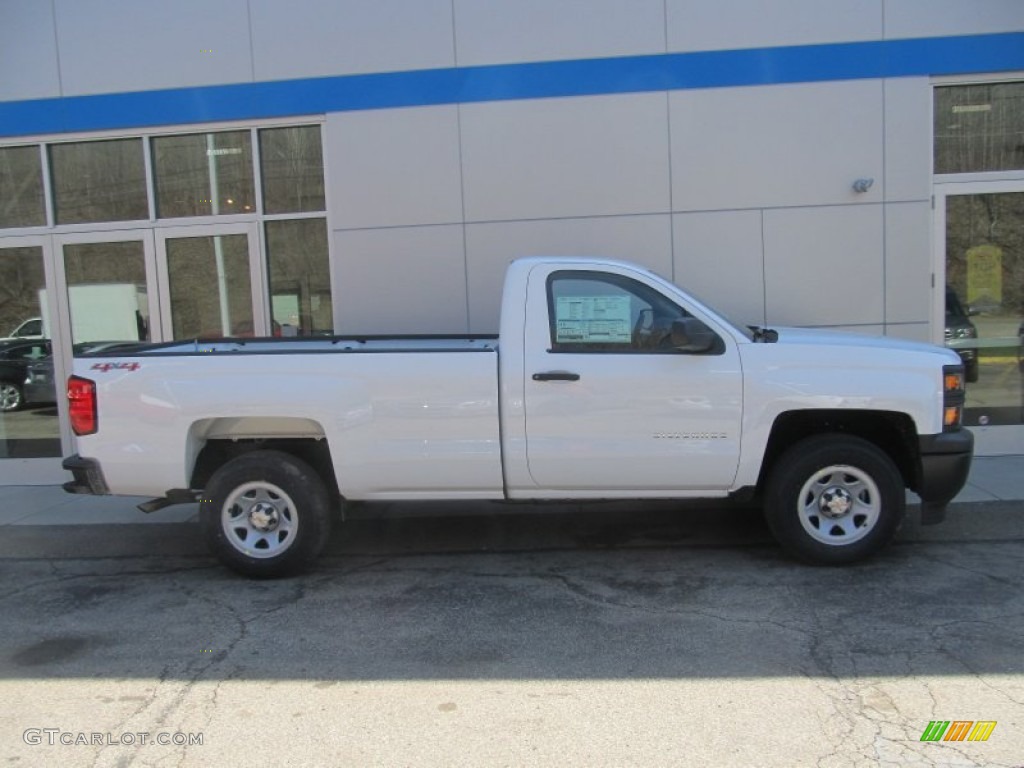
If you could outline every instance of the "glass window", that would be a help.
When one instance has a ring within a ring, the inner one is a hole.
[[[0,339],[0,458],[29,458],[61,456],[61,449],[56,404],[57,398],[50,343],[46,337],[47,325],[42,322],[45,305],[45,283],[42,247],[20,247],[16,248],[0,248],[0,333],[8,337]]]
[[[659,292],[631,279],[602,273],[557,272],[549,280],[549,303],[552,352],[630,352],[677,351],[673,338],[673,322],[691,316]]]
[[[120,139],[115,140],[83,142],[51,145],[49,149],[52,175],[56,218],[57,224],[64,224],[149,219],[143,147],[141,139]]]
[[[965,424],[975,426],[1024,423],[1024,279],[1024,192],[947,196],[945,337],[947,345],[957,351],[964,362],[967,382]]]
[[[310,219],[273,221],[266,224],[271,304],[275,330],[285,336],[333,334],[333,320],[326,220]]]
[[[254,336],[254,326],[249,261],[248,237],[244,235],[218,235],[202,237],[173,238],[166,241],[173,337],[180,339]]]
[[[985,172],[1024,169],[1024,82],[945,86],[935,88],[934,128],[935,132],[935,173]]]
[[[281,213],[323,211],[325,206],[323,159],[319,125],[266,129],[260,131],[260,152],[265,214]]]
[[[8,340],[12,338],[40,338],[44,336],[41,320],[42,311],[40,301],[45,294],[45,283],[42,252],[41,247],[0,248],[0,333]]]
[[[250,131],[230,131],[225,132],[158,137],[152,139],[153,162],[155,181],[157,216],[162,218],[255,213],[255,202]]]
[[[22,146],[0,148],[0,227],[12,227],[41,226],[46,224],[42,170],[39,146]]]
[[[150,313],[144,261],[144,247],[141,241],[69,244],[64,246],[65,270],[72,330],[72,340],[75,345],[94,342],[131,341],[148,341],[150,337]]]

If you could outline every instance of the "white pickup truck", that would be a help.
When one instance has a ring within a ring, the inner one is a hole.
[[[671,283],[639,266],[601,259],[529,258],[514,262],[506,274],[499,337],[236,339],[155,344],[76,360],[67,395],[79,453],[63,461],[75,478],[64,486],[68,492],[157,496],[141,508],[150,512],[172,503],[200,500],[201,523],[210,547],[226,565],[247,576],[266,577],[293,573],[311,564],[324,545],[337,510],[348,500],[481,499],[760,498],[771,529],[784,548],[804,561],[832,564],[856,561],[879,550],[893,537],[905,514],[906,487],[919,494],[924,522],[937,522],[968,477],[974,436],[960,425],[965,388],[962,362],[954,352],[932,345],[809,330],[749,328],[735,324]]]

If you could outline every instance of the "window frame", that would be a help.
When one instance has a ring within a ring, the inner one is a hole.
[[[633,277],[596,270],[582,270],[567,269],[552,271],[546,278],[546,295],[548,316],[549,342],[548,354],[649,355],[718,355],[724,353],[726,346],[718,331],[661,291]],[[584,343],[569,343],[557,341],[557,304],[554,288],[555,282],[562,279],[583,280],[593,280],[617,287],[634,297],[653,306],[655,302],[648,300],[647,296],[653,296],[665,306],[672,307],[679,312],[679,317],[672,320],[691,318],[698,321],[716,337],[710,349],[704,352],[695,352],[674,347],[662,348],[637,348],[633,346],[632,326],[630,346],[610,349]],[[633,287],[640,287],[639,292]]]

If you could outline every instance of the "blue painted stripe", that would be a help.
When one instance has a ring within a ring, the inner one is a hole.
[[[912,76],[929,76],[1024,70],[1024,31],[1002,34],[845,43],[454,68],[225,85],[0,103],[0,136],[14,136],[307,115],[331,112],[507,100]]]

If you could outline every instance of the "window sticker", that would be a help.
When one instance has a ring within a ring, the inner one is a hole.
[[[556,343],[590,343],[599,344],[620,343],[629,344],[631,340],[630,315],[630,296],[572,296],[570,297],[558,297],[556,303]]]

